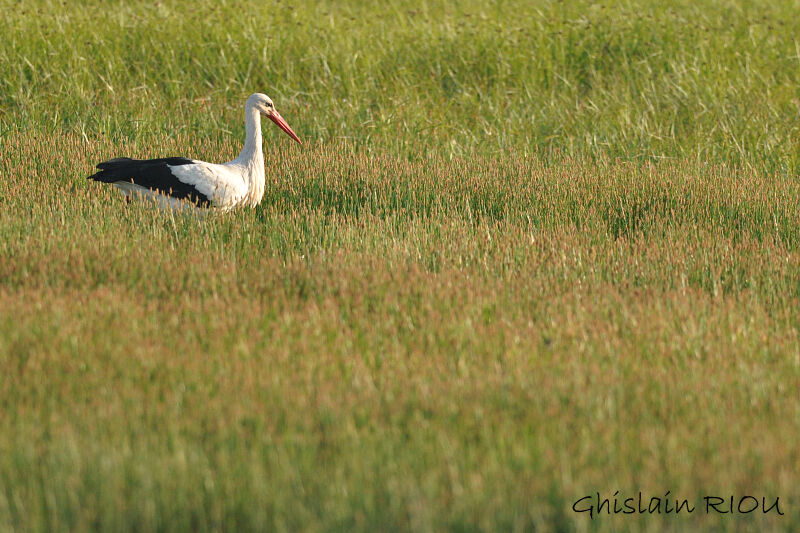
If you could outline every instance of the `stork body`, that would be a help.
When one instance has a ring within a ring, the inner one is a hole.
[[[246,138],[244,147],[237,158],[227,163],[217,164],[178,157],[144,160],[117,158],[98,164],[99,171],[88,179],[112,184],[128,198],[153,200],[159,207],[175,209],[187,208],[209,208],[225,211],[242,206],[255,206],[262,200],[265,187],[265,176],[260,119],[262,115],[267,116],[299,144],[299,139],[274,107],[272,101],[265,95],[257,93],[250,96],[245,105]]]

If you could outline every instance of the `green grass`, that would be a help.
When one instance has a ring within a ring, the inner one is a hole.
[[[392,3],[376,8],[357,2],[312,5],[260,2],[65,3],[0,1],[0,52],[0,530],[229,531],[792,531],[800,528],[800,402],[800,181],[800,46],[797,2],[634,2],[605,7],[582,2]],[[266,91],[307,145],[297,146],[266,124],[268,184],[261,206],[201,220],[125,203],[109,189],[85,179],[95,163],[111,157],[183,155],[215,161],[231,160],[242,146],[242,101],[253,91]],[[699,509],[692,515],[589,517],[572,512],[573,501],[598,492],[611,499],[615,493],[687,499]],[[702,495],[779,497],[784,514],[706,515]]]
[[[522,150],[547,157],[607,155],[629,159],[684,158],[749,164],[791,174],[798,169],[800,93],[800,27],[794,2],[668,2],[637,0],[614,7],[583,2],[392,2],[378,10],[353,1],[302,7],[286,2],[160,2],[155,9],[145,2],[97,3],[84,8],[53,2],[3,3],[0,96],[3,129],[75,130],[88,137],[109,136],[117,141],[188,132],[216,139],[240,130],[241,100],[258,87],[271,94],[306,139],[348,138],[362,147],[404,155],[433,153],[454,156]]]

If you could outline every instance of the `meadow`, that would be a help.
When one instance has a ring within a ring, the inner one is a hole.
[[[793,531],[800,529],[800,179],[800,5],[797,1],[591,2],[563,1],[312,3],[221,1],[93,2],[0,0],[0,479],[0,531],[534,531],[538,532]],[[218,162],[236,157],[244,139],[243,102],[251,92],[264,91],[306,144],[297,146],[269,123],[264,124],[267,194],[259,207],[198,219],[125,202],[109,188],[86,180],[96,163],[120,155],[140,158],[179,155]],[[696,509],[692,514],[576,514],[572,505],[586,495],[614,499],[615,495],[687,499]],[[780,498],[780,512],[706,513],[703,496]]]

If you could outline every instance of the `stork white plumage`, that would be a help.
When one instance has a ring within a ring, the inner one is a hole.
[[[256,93],[248,98],[245,105],[246,138],[244,147],[237,158],[227,163],[216,164],[178,157],[144,160],[117,158],[98,164],[100,171],[88,178],[100,182],[111,183],[128,198],[154,200],[159,207],[176,209],[187,208],[209,208],[225,211],[242,206],[255,206],[261,201],[265,188],[265,173],[260,122],[260,116],[266,116],[298,143],[302,144],[298,137],[275,108],[271,99],[264,94]]]

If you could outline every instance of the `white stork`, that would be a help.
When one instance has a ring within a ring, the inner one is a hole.
[[[237,158],[227,163],[217,164],[177,157],[143,160],[116,158],[96,165],[100,171],[88,178],[99,182],[110,183],[120,190],[129,202],[132,197],[153,200],[159,207],[177,209],[188,207],[194,208],[203,207],[225,211],[241,206],[256,206],[261,200],[265,190],[265,175],[260,122],[260,116],[264,115],[296,141],[302,144],[298,137],[280,114],[276,111],[272,100],[264,94],[256,93],[248,98],[245,105],[246,138],[244,147]]]

